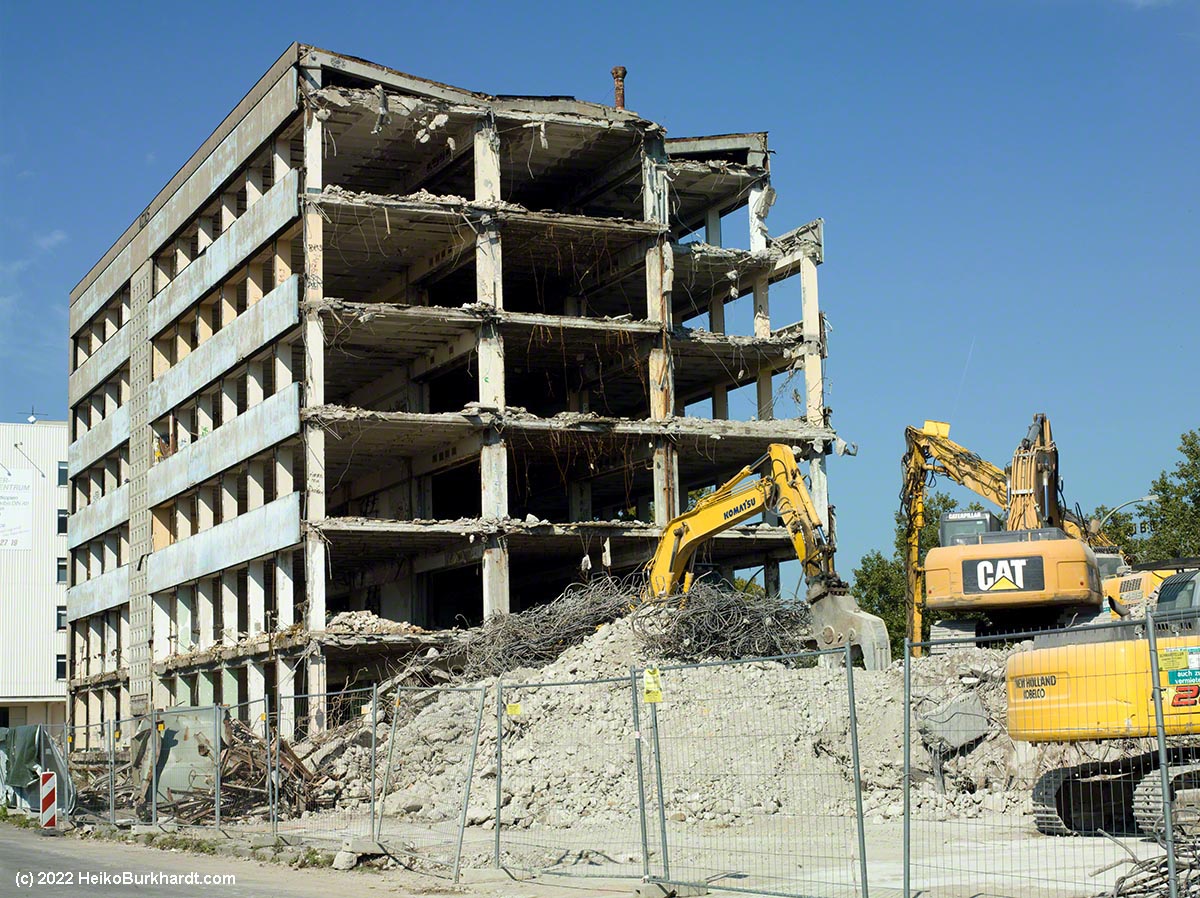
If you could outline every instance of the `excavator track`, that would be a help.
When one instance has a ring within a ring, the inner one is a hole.
[[[1169,767],[1172,796],[1171,808],[1173,825],[1176,831],[1188,834],[1200,832],[1200,763],[1188,763]],[[1156,768],[1141,779],[1134,792],[1133,811],[1139,827],[1145,833],[1155,835],[1165,832],[1165,818],[1163,812],[1162,778],[1160,768]]]
[[[1060,768],[1044,772],[1036,782],[1033,791],[1033,808],[1037,830],[1043,834],[1055,836],[1070,836],[1075,834],[1061,817],[1058,810],[1058,795],[1062,785],[1073,778],[1074,768]]]
[[[1061,836],[1106,833],[1130,833],[1136,829],[1135,786],[1157,767],[1156,755],[1147,753],[1105,762],[1097,762],[1049,770],[1042,774],[1034,785],[1032,796],[1036,827],[1042,834]]]

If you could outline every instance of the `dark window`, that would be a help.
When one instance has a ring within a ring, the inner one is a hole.
[[[65,654],[60,654],[56,656],[56,678],[60,680],[65,680],[67,677],[67,660]]]
[[[68,581],[68,565],[67,558],[63,557],[59,557],[57,560],[57,584],[66,584]]]
[[[67,629],[67,610],[66,606],[61,605],[57,607],[57,628],[59,631],[63,631]]]
[[[57,527],[57,535],[66,535],[68,531],[68,511],[61,509],[58,510]]]
[[[67,462],[63,461],[58,463],[58,486],[62,487],[68,485],[68,466]]]

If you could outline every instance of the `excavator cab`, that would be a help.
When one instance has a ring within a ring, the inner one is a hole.
[[[998,516],[987,511],[953,511],[943,513],[939,525],[939,545],[944,546],[960,545],[974,543],[980,534],[1004,531],[1004,523]]]

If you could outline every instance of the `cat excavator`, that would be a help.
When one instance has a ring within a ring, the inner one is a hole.
[[[696,551],[703,543],[735,525],[764,512],[774,512],[787,529],[803,568],[817,649],[825,650],[851,645],[867,669],[885,669],[891,662],[889,635],[884,620],[861,610],[833,566],[835,547],[832,539],[826,534],[791,447],[772,443],[762,457],[742,469],[731,479],[668,523],[647,568],[646,600],[651,601],[691,589]],[[757,479],[749,480],[761,465],[763,472]]]
[[[927,420],[923,428],[907,427],[901,511],[906,523],[906,594],[911,639],[920,641],[926,612],[986,615],[991,624],[985,626],[980,618],[946,621],[934,631],[933,637],[1022,631],[1094,620],[1105,605],[1096,555],[1088,541],[1104,542],[1061,502],[1058,471],[1058,453],[1046,415],[1037,413],[1028,432],[1015,451],[1008,471],[1002,470],[949,438],[949,424]],[[940,523],[939,546],[929,550],[922,568],[919,553],[927,482],[932,474],[946,476],[1002,509],[1003,519],[985,511],[948,512]]]

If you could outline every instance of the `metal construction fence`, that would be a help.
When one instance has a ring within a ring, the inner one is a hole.
[[[1200,822],[1199,761],[1200,644],[1194,619],[1155,622],[1149,614],[1146,619],[1114,621],[1075,628],[910,643],[910,647],[930,658],[904,658],[904,786],[902,894],[936,898],[974,894],[1067,896],[1179,894],[1175,844],[1191,819]],[[894,824],[867,819],[866,838],[873,846],[895,837]]]
[[[503,684],[497,694],[496,865],[574,876],[632,877],[666,884],[780,895],[859,895],[866,887],[853,674],[846,651],[805,653],[774,658],[632,669],[628,677],[580,681]]]
[[[173,709],[104,724],[97,733],[61,729],[53,736],[61,745],[87,745],[70,754],[79,814],[94,820],[216,827],[357,844],[374,843],[415,868],[458,878],[461,868],[486,866],[575,877],[624,877],[680,886],[787,896],[893,895],[950,898],[984,894],[1054,896],[1200,894],[1200,629],[1196,617],[1144,618],[1049,631],[912,642],[904,660],[883,671],[854,670],[848,652],[815,652],[772,658],[629,669],[621,676],[461,686],[370,688],[321,695],[328,728],[308,730],[308,710],[319,696],[299,696],[286,721],[266,702]]]

